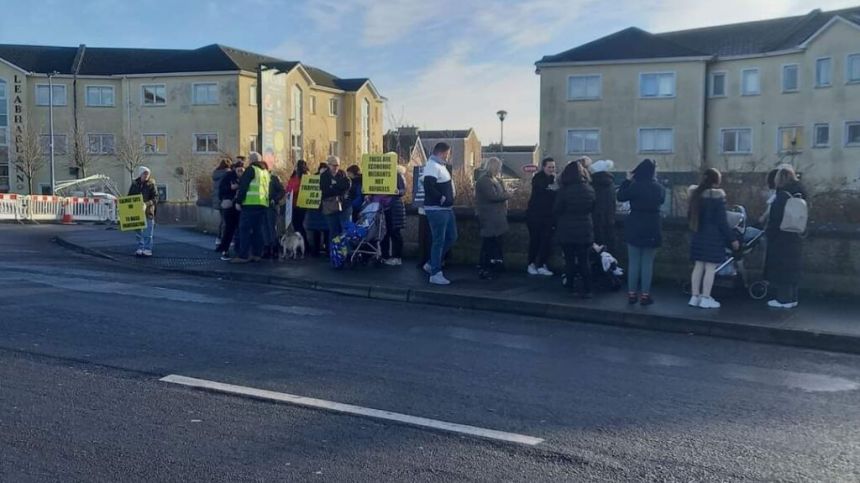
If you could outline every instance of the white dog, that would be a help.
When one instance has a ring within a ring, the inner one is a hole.
[[[293,260],[304,258],[305,250],[305,242],[302,235],[297,232],[293,232],[287,233],[281,236],[280,242],[281,248],[280,259],[283,260],[289,258]]]

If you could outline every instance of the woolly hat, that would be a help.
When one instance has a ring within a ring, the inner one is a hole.
[[[610,160],[599,160],[595,162],[590,166],[590,170],[592,173],[607,172],[611,172],[614,168],[614,161]]]
[[[138,167],[137,174],[138,178],[142,176],[144,173],[151,174],[151,170],[147,167],[143,166],[139,166],[141,167]]]

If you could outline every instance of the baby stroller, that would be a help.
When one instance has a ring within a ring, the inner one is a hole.
[[[603,247],[595,244],[593,249],[596,254],[592,254],[590,260],[592,275],[592,281],[595,287],[607,291],[617,291],[621,288],[623,283],[622,278],[624,271],[620,267],[616,258]],[[562,274],[562,283],[565,288],[569,286],[566,274]]]
[[[728,223],[740,244],[739,251],[726,248],[726,259],[717,266],[714,286],[734,288],[745,291],[752,298],[756,300],[763,300],[768,295],[768,283],[763,280],[752,281],[746,266],[745,259],[756,254],[764,239],[764,231],[747,225],[748,218],[746,209],[742,206],[738,205],[727,210]],[[685,293],[689,294],[692,290],[688,280],[684,285]]]
[[[381,265],[382,257],[382,250],[381,243],[386,234],[385,216],[381,204],[377,202],[365,204],[360,213],[357,223],[348,222],[344,232],[332,239],[332,245],[330,251],[331,264],[336,268],[341,268],[346,265],[351,266],[373,262]]]

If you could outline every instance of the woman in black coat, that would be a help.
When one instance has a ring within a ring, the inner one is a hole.
[[[382,246],[384,263],[389,266],[402,266],[403,239],[401,231],[406,226],[406,214],[405,205],[402,198],[406,193],[406,180],[404,176],[405,168],[398,165],[397,184],[397,194],[389,196],[375,196],[373,201],[379,201],[383,203],[386,226],[386,235],[382,242]]]
[[[541,165],[541,170],[533,176],[530,196],[526,214],[527,225],[529,233],[528,274],[534,275],[553,276],[547,265],[550,255],[554,226],[553,208],[556,194],[555,174],[556,170],[556,163],[553,158],[543,158]]]
[[[657,249],[662,244],[661,227],[661,208],[665,200],[665,191],[656,179],[656,162],[646,158],[628,176],[627,180],[620,186],[617,195],[618,201],[630,203],[631,211],[625,221],[625,237],[628,247],[628,303],[633,304],[638,302],[646,306],[653,303],[650,291],[653,275],[653,266]]]
[[[615,253],[616,187],[614,177],[610,171],[614,168],[614,162],[609,160],[600,160],[593,163],[590,168],[591,172],[591,183],[595,191],[596,199],[595,210],[593,216],[594,225],[595,243],[604,247],[607,252]]]
[[[766,229],[767,245],[766,276],[775,294],[775,299],[768,302],[769,307],[790,309],[798,306],[798,290],[802,269],[802,238],[800,234],[781,231],[781,226],[785,212],[786,204],[791,197],[807,198],[805,190],[791,166],[781,167],[775,178],[776,191],[775,198],[771,206]]]
[[[556,235],[565,256],[565,266],[568,288],[574,290],[575,275],[580,274],[582,282],[582,296],[592,299],[591,278],[589,257],[594,241],[592,214],[595,206],[595,191],[588,183],[588,172],[578,161],[567,165],[561,176],[559,190],[555,199],[553,212],[556,218]]]
[[[341,234],[346,224],[350,221],[351,211],[347,207],[349,191],[351,187],[351,182],[347,175],[340,167],[340,160],[335,156],[330,156],[326,162],[328,169],[320,173],[320,186],[322,202],[321,209],[329,225],[329,243],[335,237]],[[329,206],[337,209],[328,209]]]
[[[716,169],[710,168],[704,172],[702,182],[691,191],[689,206],[689,224],[692,234],[690,246],[691,258],[695,265],[691,277],[692,296],[689,302],[689,306],[711,309],[719,308],[720,304],[711,295],[717,266],[725,260],[727,246],[737,250],[740,244],[733,234],[727,220],[725,192],[719,188],[721,181],[721,175]]]

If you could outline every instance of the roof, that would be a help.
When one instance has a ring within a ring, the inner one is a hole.
[[[501,147],[497,144],[491,144],[482,148],[483,153],[533,153],[538,150],[537,145],[504,145],[500,151],[499,147]]]
[[[28,45],[0,44],[0,58],[30,72],[45,73],[55,72],[68,75],[74,74],[73,67],[80,51],[83,55],[78,75],[123,75],[192,72],[256,71],[260,63],[287,72],[301,64],[296,61],[288,61],[219,44],[213,44],[195,49],[158,49],[42,46]],[[365,78],[342,79],[315,67],[303,65],[314,82],[321,86],[348,91],[356,91],[370,80]]]
[[[460,129],[458,130],[419,130],[419,136],[426,139],[464,139],[469,137],[473,129]]]
[[[814,10],[805,15],[654,34],[632,27],[555,55],[546,56],[538,63],[551,63],[663,58],[753,55],[779,51],[798,47],[833,19],[839,17],[860,26],[860,6],[846,9],[824,12],[820,10]]]
[[[383,150],[386,152],[393,152],[397,153],[400,159],[410,159],[415,145],[421,141],[417,134],[407,134],[396,131],[390,131],[383,136]]]

